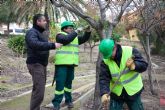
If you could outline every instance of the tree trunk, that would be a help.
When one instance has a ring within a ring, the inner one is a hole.
[[[90,62],[92,62],[92,55],[93,47],[90,47]]]
[[[101,56],[100,52],[99,52],[97,60],[96,69],[96,82],[95,86],[94,101],[94,110],[98,110],[99,109],[101,104],[100,91],[99,79],[100,67],[101,62],[102,58],[101,60]],[[110,25],[109,29],[110,28],[108,31],[109,36],[106,36],[105,30],[97,30],[97,31],[101,37],[101,40],[107,37],[108,39],[110,37],[111,39],[112,31],[109,30],[114,28],[113,27],[113,26]]]
[[[53,5],[51,5],[51,7],[53,15],[53,22],[55,23],[56,22],[57,23],[55,19],[55,11]]]
[[[46,1],[45,6],[46,4],[45,8],[44,12],[45,10],[44,14],[46,18],[47,23],[46,28],[46,29],[43,33],[44,36],[48,38],[49,38],[50,31],[49,30],[49,26],[50,20],[48,14],[48,5],[47,0]]]
[[[96,66],[96,82],[95,87],[94,100],[94,110],[98,110],[99,107],[101,103],[100,97],[100,93],[99,80],[100,67],[101,59],[101,55],[99,52]]]
[[[151,93],[154,94],[153,81],[152,75],[151,72],[152,68],[151,59],[150,50],[150,46],[149,42],[150,44],[149,40],[149,36],[147,34],[146,39],[147,44],[148,56],[147,58],[148,62],[148,73],[150,86]]]
[[[112,32],[114,28],[114,27],[111,23],[108,29],[108,36],[105,37],[107,38],[112,38]]]
[[[55,8],[55,13],[56,23],[59,23],[59,16],[60,16],[56,7]]]
[[[8,38],[9,36],[10,31],[9,33],[10,29],[9,31],[10,23],[7,23],[7,34]]]

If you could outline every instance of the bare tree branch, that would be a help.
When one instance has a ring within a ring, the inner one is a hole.
[[[123,3],[122,7],[121,5],[121,10],[119,14],[114,20],[113,26],[114,25],[116,25],[118,23],[122,16],[125,10],[130,4],[133,0],[127,0],[124,2]]]
[[[150,25],[149,25],[147,30],[149,31],[161,22],[163,22],[161,21],[165,19],[165,15],[164,17],[158,20],[157,20]]]
[[[108,8],[111,1],[112,0],[108,0],[107,3],[103,9],[104,9]]]
[[[61,3],[58,3],[57,0],[50,0],[52,4],[53,4],[57,7],[62,7]]]
[[[101,0],[97,0],[98,3],[100,8],[100,12],[101,20],[104,21],[106,20],[106,16],[105,9],[103,2]]]
[[[61,3],[57,3],[57,1],[53,0],[52,0],[54,5],[57,7],[64,7],[71,12],[75,13],[74,14],[79,16],[84,19],[90,24],[91,24],[92,27],[96,29],[98,29],[98,24],[95,20],[90,17],[86,15],[82,12],[81,12],[76,8],[69,2],[66,0],[65,1],[65,2],[61,0],[62,1],[58,1]]]

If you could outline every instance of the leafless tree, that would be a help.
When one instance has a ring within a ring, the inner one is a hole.
[[[140,37],[140,40],[142,44],[146,54],[149,65],[148,68],[148,73],[150,85],[151,93],[154,94],[155,94],[153,86],[153,81],[152,74],[151,74],[153,67],[152,69],[152,64],[150,50],[150,34],[152,29],[158,26],[164,21],[165,21],[165,14],[163,14],[165,9],[161,7],[162,4],[160,3],[163,3],[163,0],[144,0],[144,2],[140,2],[140,0],[137,0],[135,3],[135,0],[134,1],[134,3],[136,7],[138,12],[137,12],[139,19],[131,25],[133,26],[131,27],[137,28],[139,30],[142,37]],[[145,41],[147,42],[144,42]]]
[[[111,36],[112,34],[112,32],[115,27],[119,22],[127,7],[130,5],[133,0],[94,0],[55,0],[51,0],[52,4],[56,7],[60,8],[64,8],[68,10],[71,14],[72,13],[88,22],[91,26],[93,28],[96,30],[100,37],[100,39],[107,38]],[[99,76],[101,57],[99,53],[98,57],[96,69],[96,83],[95,87],[94,104],[94,109],[96,110],[98,109],[100,104],[99,89]],[[88,15],[88,12],[90,12],[90,10],[86,10],[86,7],[89,6],[89,5],[96,10],[97,10],[97,18],[95,18],[92,16]],[[110,17],[108,16],[106,15],[110,15]],[[109,34],[104,34],[107,33]]]

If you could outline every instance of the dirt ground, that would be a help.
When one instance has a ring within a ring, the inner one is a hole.
[[[152,57],[153,65],[155,65],[154,68],[155,71],[152,71],[153,80],[154,84],[154,91],[156,92],[155,95],[152,95],[150,91],[150,86],[149,86],[150,84],[148,80],[148,76],[147,75],[147,79],[144,80],[144,88],[145,88],[142,94],[142,99],[144,103],[144,106],[145,110],[165,110],[165,104],[163,105],[160,104],[160,99],[163,99],[165,101],[165,85],[164,87],[165,81],[165,57],[162,57],[154,55]],[[160,97],[160,95],[163,95],[164,97]],[[146,72],[145,74],[147,74]]]

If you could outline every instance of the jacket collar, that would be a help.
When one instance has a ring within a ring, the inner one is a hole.
[[[33,29],[34,28],[40,32],[41,32],[41,33],[45,31],[45,29],[37,25],[33,25]]]

